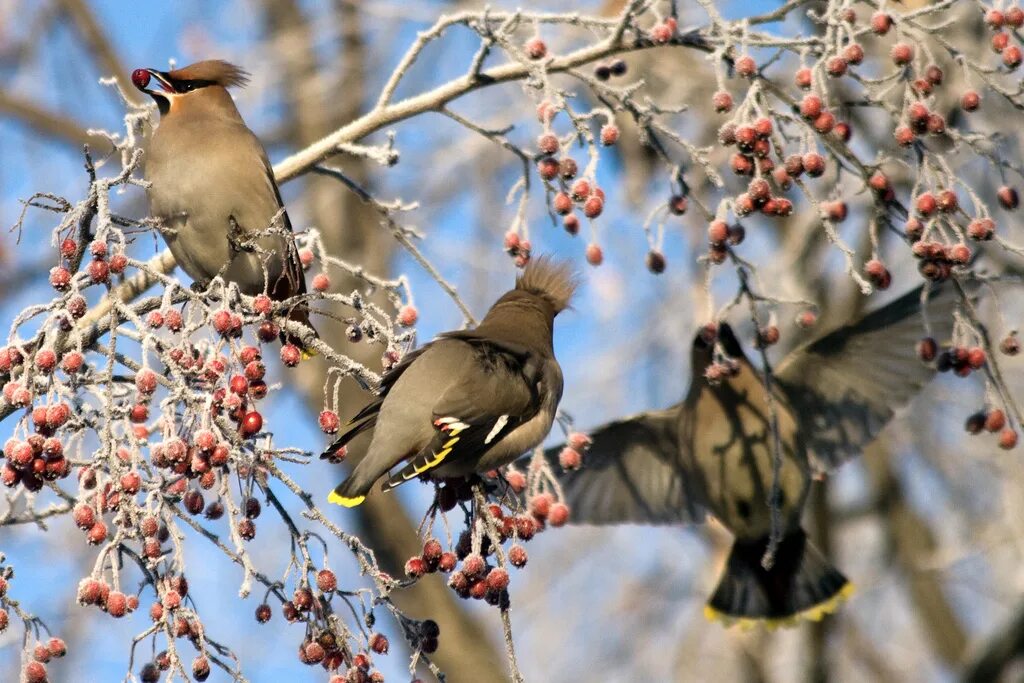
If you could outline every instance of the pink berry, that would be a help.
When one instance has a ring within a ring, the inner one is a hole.
[[[585,252],[585,257],[588,263],[593,266],[598,266],[602,264],[603,260],[603,252],[600,246],[594,242],[587,245]]]
[[[340,427],[340,419],[336,412],[327,410],[323,410],[319,415],[318,422],[321,430],[328,434],[333,434],[337,432]]]
[[[547,53],[547,47],[543,40],[538,37],[534,37],[525,43],[525,50],[530,59],[537,60],[543,59]]]
[[[416,324],[418,317],[418,312],[415,306],[411,304],[404,305],[399,311],[397,318],[400,325],[404,327],[410,327]]]
[[[315,275],[312,281],[312,286],[315,291],[324,292],[330,288],[330,277],[325,273],[322,272]]]

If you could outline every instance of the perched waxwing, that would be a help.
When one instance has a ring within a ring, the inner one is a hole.
[[[250,296],[264,292],[278,302],[307,292],[288,217],[264,147],[243,121],[227,88],[246,85],[248,74],[238,67],[221,60],[207,60],[166,72],[153,69],[136,69],[132,75],[133,84],[156,100],[162,119],[152,136],[144,163],[151,214],[162,222],[161,231],[179,266],[202,288],[219,275]],[[308,306],[300,302],[290,312],[291,319],[310,327]]]
[[[691,386],[683,402],[662,410],[643,413],[599,427],[591,434],[592,442],[581,469],[563,472],[558,465],[559,446],[544,453],[558,475],[573,523],[605,525],[619,523],[658,524],[700,523],[710,514],[733,534],[734,542],[717,587],[705,608],[706,617],[729,624],[765,622],[769,626],[819,618],[835,609],[852,590],[852,584],[809,542],[800,521],[812,480],[859,453],[892,417],[894,410],[908,403],[937,371],[917,358],[914,345],[924,330],[920,288],[861,318],[789,353],[772,373],[772,394],[781,452],[777,528],[781,533],[770,570],[761,565],[772,533],[773,434],[771,409],[762,374],[749,362],[728,323],[719,324],[716,333],[699,332],[693,341]],[[950,285],[931,296],[925,308],[934,338],[947,341],[952,335],[953,312],[957,299]]]
[[[563,389],[563,377],[553,349],[553,318],[568,306],[577,284],[569,265],[541,257],[530,262],[516,280],[515,287],[498,299],[475,329],[446,333],[409,355],[383,377],[376,398],[350,421],[347,429],[324,454],[328,456],[365,429],[374,428],[368,451],[346,480],[331,493],[328,501],[349,507],[360,504],[376,481],[402,462],[406,464],[388,477],[382,487],[384,491],[423,474],[435,478],[459,477],[492,470],[513,461],[543,440],[550,430]]]

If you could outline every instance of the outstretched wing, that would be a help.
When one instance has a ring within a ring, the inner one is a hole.
[[[591,433],[592,443],[580,469],[562,472],[557,459],[562,446],[546,450],[545,454],[559,478],[574,523],[599,524],[633,523],[660,524],[698,522],[704,519],[699,494],[688,490],[688,479],[685,475],[678,434],[683,404],[678,404],[665,410],[646,412],[604,425]]]
[[[789,400],[811,454],[812,464],[820,471],[826,471],[859,454],[890,420],[895,410],[909,402],[935,374],[935,368],[922,362],[916,355],[915,344],[924,334],[924,316],[926,310],[933,336],[941,343],[949,342],[953,329],[953,311],[959,300],[955,287],[947,286],[933,289],[922,306],[923,288],[915,289],[854,323],[840,328],[791,352],[776,369],[775,376]]]

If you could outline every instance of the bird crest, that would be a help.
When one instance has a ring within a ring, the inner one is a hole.
[[[527,292],[545,299],[551,304],[556,314],[567,308],[579,284],[578,277],[569,263],[565,261],[557,261],[545,255],[529,262],[521,273],[516,279],[515,289]]]
[[[168,72],[168,76],[174,82],[196,81],[207,82],[226,87],[244,87],[249,81],[249,74],[241,68],[224,60],[205,60]]]

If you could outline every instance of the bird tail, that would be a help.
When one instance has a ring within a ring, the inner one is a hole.
[[[754,540],[736,539],[730,552],[724,572],[714,593],[705,607],[705,616],[710,620],[721,620],[726,627],[738,623],[745,628],[760,623],[770,629],[780,626],[791,626],[802,620],[819,621],[827,614],[834,612],[853,591],[853,586],[821,553],[807,538],[802,528],[783,536],[776,550],[774,565],[766,571],[760,563],[769,541],[767,536]]]
[[[319,339],[319,334],[310,322],[310,313],[308,305],[303,302],[295,306],[288,311],[288,319],[293,322],[300,323],[309,329],[312,333],[315,339]],[[299,337],[282,331],[280,335],[282,344],[291,344],[296,346],[301,350],[302,360],[308,360],[317,355],[317,351]]]
[[[377,478],[364,476],[360,471],[360,467],[358,465],[351,475],[331,492],[328,497],[328,502],[350,508],[355,507],[362,504]]]

